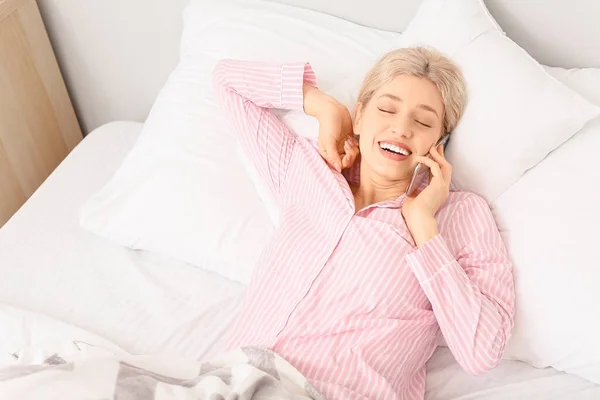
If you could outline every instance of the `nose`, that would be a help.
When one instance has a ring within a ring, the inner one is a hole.
[[[409,119],[403,116],[398,116],[392,123],[391,127],[393,135],[399,135],[406,138],[412,138],[412,132],[410,123]]]

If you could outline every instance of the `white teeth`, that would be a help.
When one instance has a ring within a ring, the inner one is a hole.
[[[406,150],[397,146],[388,143],[382,142],[378,143],[382,149],[388,150],[398,154],[403,154],[401,155],[408,156],[409,154],[410,153]]]

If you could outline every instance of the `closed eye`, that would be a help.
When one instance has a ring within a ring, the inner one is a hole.
[[[392,113],[394,112],[380,108],[377,108],[382,112],[390,114],[394,114]]]
[[[424,123],[418,120],[415,120],[417,123],[425,127],[430,128],[431,128],[431,126]]]

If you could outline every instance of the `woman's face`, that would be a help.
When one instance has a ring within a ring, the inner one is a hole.
[[[440,93],[435,84],[427,79],[406,75],[399,75],[392,81],[378,89],[364,108],[360,102],[356,108],[354,133],[358,135],[362,166],[366,165],[371,173],[375,174],[381,179],[392,182],[409,179],[417,163],[413,155],[426,155],[440,137],[443,131],[444,106]]]

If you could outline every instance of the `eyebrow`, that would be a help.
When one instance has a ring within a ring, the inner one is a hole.
[[[403,102],[403,99],[393,94],[387,93],[381,94],[378,98],[387,97],[395,101],[402,102]],[[439,116],[436,110],[430,106],[429,106],[425,104],[418,104],[417,107],[434,113],[439,119]]]

